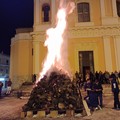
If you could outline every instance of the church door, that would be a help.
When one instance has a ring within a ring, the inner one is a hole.
[[[94,64],[93,51],[79,51],[78,55],[79,53],[79,71],[83,74],[83,78],[85,74],[89,72],[95,73],[94,72]]]

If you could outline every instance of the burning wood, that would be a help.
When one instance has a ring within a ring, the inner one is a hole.
[[[32,91],[29,99],[27,103],[23,107],[23,111],[28,111],[33,110],[31,111],[38,110],[49,110],[70,109],[81,109],[83,108],[82,99],[80,96],[80,93],[78,91],[77,86],[74,81],[70,81],[72,80],[66,74],[62,74],[59,70],[59,72],[53,71],[49,76],[45,76],[38,82],[36,86]]]

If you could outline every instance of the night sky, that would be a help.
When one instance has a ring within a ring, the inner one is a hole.
[[[4,51],[2,52],[5,54],[10,55],[10,48],[11,38],[14,37],[16,28],[20,28],[33,27],[33,0],[0,0],[0,52]]]

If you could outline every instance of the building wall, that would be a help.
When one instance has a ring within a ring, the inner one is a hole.
[[[16,34],[14,38],[12,39],[11,48],[11,53],[10,60],[11,58],[10,69],[10,73],[11,79],[13,83],[14,89],[20,87],[21,84],[26,81],[32,81],[33,65],[32,47],[32,38],[29,33],[18,33],[20,34]]]
[[[67,26],[66,35],[68,39],[68,60],[69,60],[72,73],[74,75],[75,71],[79,71],[79,61],[78,52],[81,51],[93,51],[94,57],[94,71],[106,71],[106,70],[110,72],[117,70],[118,72],[120,69],[120,57],[119,53],[120,49],[119,44],[120,46],[120,23],[118,15],[117,16],[116,0],[72,0],[74,1],[76,5],[80,2],[85,2],[89,3],[90,7],[90,22],[78,22],[77,6],[75,9],[72,14],[68,15],[67,20]],[[11,69],[10,74],[13,79],[14,79],[15,83],[19,80],[21,84],[24,81],[30,80],[29,77],[33,74],[37,74],[39,78],[39,73],[42,69],[42,64],[44,60],[47,53],[47,49],[48,48],[44,47],[44,42],[46,38],[46,30],[51,27],[55,27],[56,14],[57,12],[58,7],[58,3],[54,0],[34,0],[34,17],[33,32],[26,33],[25,35],[18,33],[13,39],[11,43]],[[42,6],[45,3],[51,5],[49,14],[50,16],[50,21],[46,22],[43,22],[43,15]],[[33,49],[33,55],[30,54]]]
[[[8,76],[9,74],[10,60],[10,56],[3,54],[5,53],[0,53],[0,76]]]
[[[104,71],[105,69],[104,53],[103,46],[102,38],[80,38],[76,39],[71,39],[68,46],[69,46],[69,59],[73,74],[76,70],[79,71],[79,60],[78,56],[79,58],[78,53],[80,51],[93,51],[94,55],[94,65],[95,71],[102,70],[100,71]]]

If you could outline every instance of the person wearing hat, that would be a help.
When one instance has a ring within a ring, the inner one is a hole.
[[[118,84],[116,80],[116,77],[113,73],[110,77],[111,85],[112,92],[114,97],[114,108],[112,109],[120,109],[119,96],[119,88]]]

